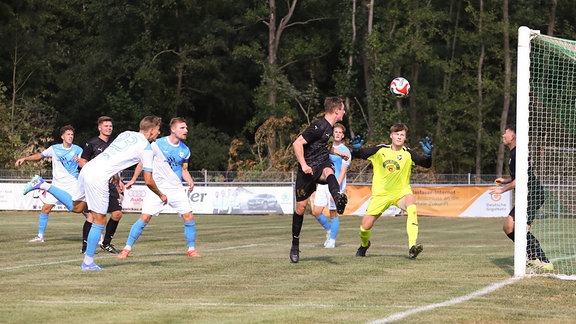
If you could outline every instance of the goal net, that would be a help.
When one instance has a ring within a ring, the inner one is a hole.
[[[528,273],[545,273],[576,280],[576,116],[576,41],[562,39],[543,35],[526,27],[519,28],[517,79],[517,127],[515,215],[515,275],[524,275]],[[526,233],[526,218],[533,218],[530,232],[537,238],[545,255],[553,265],[553,270],[542,270],[531,266],[530,254],[526,251],[535,248],[525,236],[517,233]],[[540,183],[542,190],[537,189]]]

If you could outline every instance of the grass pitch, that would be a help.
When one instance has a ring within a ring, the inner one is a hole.
[[[372,245],[365,258],[357,258],[359,217],[341,217],[341,226],[336,249],[323,249],[324,231],[311,216],[306,216],[301,237],[301,263],[291,264],[288,258],[291,240],[291,216],[196,215],[198,237],[196,246],[202,258],[187,258],[182,219],[168,214],[153,218],[136,244],[129,258],[124,260],[100,250],[95,262],[106,270],[99,272],[84,272],[80,270],[81,229],[84,219],[76,214],[57,212],[51,214],[44,243],[27,243],[37,232],[38,213],[2,211],[0,217],[0,323],[73,323],[88,322],[111,323],[365,323],[370,322],[427,323],[573,323],[576,318],[576,282],[544,277],[513,278],[513,245],[501,232],[501,218],[458,218],[420,217],[420,239],[425,251],[415,260],[407,259],[406,217],[382,217],[373,228]],[[113,242],[118,249],[123,247],[130,228],[139,215],[125,214]]]

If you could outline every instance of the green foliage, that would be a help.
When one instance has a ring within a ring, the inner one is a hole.
[[[227,170],[228,166],[229,148],[232,139],[226,134],[213,127],[209,127],[203,124],[194,124],[188,123],[188,128],[189,132],[187,136],[186,144],[191,149],[191,157],[189,163],[189,170]]]
[[[216,140],[226,161],[231,138],[243,139],[246,148],[255,146],[258,130],[270,118],[290,118],[294,121],[284,129],[290,136],[284,135],[265,150],[263,168],[278,154],[282,156],[292,137],[322,110],[323,97],[337,95],[349,99],[350,106],[344,121],[350,131],[364,134],[373,142],[387,141],[389,125],[400,120],[410,127],[410,145],[414,146],[419,138],[431,134],[437,144],[434,166],[437,172],[471,172],[480,158],[482,172],[493,173],[504,101],[503,9],[500,1],[484,1],[483,11],[475,1],[429,1],[407,0],[375,2],[372,30],[368,30],[368,1],[358,1],[352,18],[352,2],[316,0],[297,1],[294,13],[273,40],[269,35],[270,3],[265,1],[199,0],[134,1],[93,0],[0,1],[0,83],[5,86],[3,108],[19,122],[1,120],[12,129],[0,135],[0,165],[10,165],[15,152],[34,151],[51,141],[49,134],[60,125],[71,124],[77,128],[77,142],[94,135],[96,118],[104,114],[114,117],[116,132],[134,128],[145,114],[157,114],[165,120],[179,116],[229,138]],[[522,0],[509,3],[511,57],[515,57],[516,29],[522,24],[565,38],[576,38],[573,18],[576,13],[576,3],[558,0],[552,27],[550,8],[535,0]],[[395,76],[404,76],[412,83],[410,98],[397,100],[389,94],[388,84]],[[277,28],[288,12],[291,1],[276,2]],[[216,159],[197,168],[227,167]],[[246,149],[244,161],[260,159],[255,151]],[[272,62],[268,44],[277,40],[278,47]],[[480,53],[483,47],[485,55],[480,71]],[[508,119],[513,119],[515,111],[512,107]],[[477,134],[482,135],[480,143],[476,143]],[[513,86],[508,95],[515,95]]]

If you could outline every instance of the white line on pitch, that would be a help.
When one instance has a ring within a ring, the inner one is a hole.
[[[437,303],[415,308],[410,310],[394,314],[382,319],[376,320],[369,322],[373,324],[388,323],[393,322],[421,312],[432,310],[437,308],[450,306],[461,303],[480,296],[490,293],[499,289],[505,286],[515,282],[522,277],[513,277],[504,281],[497,283],[491,285],[464,296],[459,297],[451,299],[441,303]]]

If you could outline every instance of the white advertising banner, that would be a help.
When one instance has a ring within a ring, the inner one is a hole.
[[[195,186],[193,192],[187,192],[187,187],[183,187],[190,200],[192,211],[197,214],[292,214],[294,206],[293,197],[293,189],[291,185],[268,187],[234,186]],[[23,196],[24,184],[13,184],[7,183],[1,185],[0,194],[0,210],[40,210],[48,193],[39,190],[35,190]],[[123,202],[123,211],[140,213],[143,200],[148,194],[154,194],[144,185],[136,185],[126,191]],[[66,207],[59,203],[53,210],[67,211]],[[163,213],[175,213],[173,209],[167,207]]]
[[[293,186],[263,187],[241,186],[195,186],[193,192],[188,192],[184,186],[183,188],[187,193],[192,207],[192,211],[197,214],[292,214],[294,206],[293,199]],[[143,185],[136,185],[125,193],[123,204],[123,210],[130,212],[140,212],[142,206],[142,202],[146,195],[155,195]],[[163,213],[175,213],[169,207]]]

